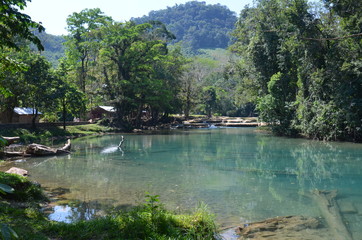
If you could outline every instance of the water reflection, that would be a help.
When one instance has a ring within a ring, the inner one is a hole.
[[[103,217],[115,210],[125,210],[129,209],[133,206],[127,204],[123,205],[120,205],[116,207],[113,206],[114,202],[113,201],[109,201],[105,203],[101,203],[96,200],[88,202],[75,201],[71,201],[67,204],[60,205],[56,205],[48,209],[43,210],[49,213],[48,218],[51,220],[68,223],[81,220],[89,220],[94,219],[99,217]]]
[[[88,203],[73,208],[69,205],[55,210],[75,212],[84,211],[83,215],[79,213],[73,214],[71,219],[86,218],[94,213],[92,209],[105,206],[105,202],[112,200],[111,206],[138,204],[142,202],[146,191],[161,195],[161,200],[171,209],[189,210],[194,207],[201,201],[207,203],[211,211],[217,214],[219,223],[228,224],[244,221],[253,221],[275,216],[292,215],[319,216],[319,209],[307,195],[313,189],[338,190],[341,198],[355,198],[354,202],[362,199],[362,149],[361,144],[315,142],[301,139],[278,138],[262,133],[256,133],[251,129],[208,129],[166,132],[158,135],[125,135],[125,141],[120,150],[117,146],[122,136],[116,135],[78,139],[73,141],[75,151],[70,155],[53,158],[33,159],[15,164],[28,170],[34,179],[51,189],[62,187],[70,190],[62,195],[66,199],[75,199],[82,203]],[[96,206],[95,199],[100,206]]]

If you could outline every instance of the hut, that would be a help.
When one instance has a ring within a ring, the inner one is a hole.
[[[12,110],[14,111],[5,111],[0,114],[0,123],[32,123],[32,120],[36,112],[36,109],[32,108],[20,107],[16,107]],[[35,121],[38,122],[39,122],[40,115],[42,115],[41,111],[40,113],[39,111]]]
[[[14,123],[32,123],[32,120],[36,112],[36,109],[32,108],[19,107],[15,107],[14,110],[12,121]],[[40,115],[42,115],[41,111],[40,113],[39,111],[35,121],[35,122],[39,122]]]
[[[90,117],[91,119],[95,119],[110,118],[115,116],[115,112],[116,112],[115,108],[112,106],[98,106],[94,108],[93,108],[90,113]]]

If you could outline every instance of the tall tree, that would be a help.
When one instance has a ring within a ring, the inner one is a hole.
[[[9,48],[12,49],[19,50],[19,40],[27,40],[35,44],[40,51],[44,49],[39,39],[33,33],[33,29],[40,31],[38,32],[44,31],[44,27],[39,23],[35,22],[31,20],[30,16],[20,12],[19,9],[22,10],[26,7],[27,0],[3,0],[0,4],[0,50],[1,48],[0,57],[0,80],[5,77],[4,73],[15,72],[21,69],[21,66],[15,61],[10,58],[7,54]],[[2,84],[0,84],[0,93],[2,98],[6,98],[11,96],[14,94]]]
[[[76,72],[79,86],[81,90],[84,94],[86,91],[86,86],[88,71],[88,65],[96,60],[98,48],[99,48],[98,43],[99,42],[96,35],[96,30],[103,26],[107,25],[108,22],[112,21],[112,19],[104,14],[98,7],[94,9],[85,9],[78,13],[74,13],[67,18],[68,31],[70,34],[67,38],[66,44],[68,48],[66,52],[68,60],[72,62],[75,67]]]
[[[31,107],[35,110],[32,120],[32,127],[36,128],[35,121],[38,116],[40,110],[42,111],[48,108],[52,108],[48,105],[52,105],[55,99],[53,94],[57,86],[54,85],[54,78],[50,70],[50,64],[44,57],[37,54],[32,54],[31,51],[25,60],[25,62],[27,65],[27,69],[22,73],[24,80],[25,84],[22,89],[27,93],[23,96],[22,103],[24,106]]]
[[[173,38],[172,36],[163,25],[157,22],[146,23],[138,25],[132,22],[124,23],[112,23],[101,29],[102,39],[102,47],[101,52],[102,62],[105,64],[102,69],[105,83],[104,88],[111,101],[116,107],[119,119],[130,121],[139,126],[143,110],[146,107],[153,111],[154,118],[159,111],[170,107],[168,104],[172,98],[172,79],[176,77],[179,71],[178,68],[182,64],[175,65],[181,59],[176,55],[170,55],[165,40],[169,40]]]

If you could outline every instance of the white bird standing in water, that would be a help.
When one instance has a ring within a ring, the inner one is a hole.
[[[124,137],[122,134],[121,139],[121,140],[118,147],[121,148],[124,141]]]

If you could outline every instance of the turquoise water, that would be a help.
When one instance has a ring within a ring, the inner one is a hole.
[[[127,207],[143,202],[146,192],[160,195],[160,199],[168,208],[182,212],[192,209],[202,202],[207,204],[211,212],[215,213],[220,224],[226,226],[278,216],[290,215],[321,216],[317,205],[310,196],[311,189],[338,190],[338,202],[342,205],[352,206],[356,210],[342,215],[356,239],[362,239],[362,185],[362,145],[350,143],[327,143],[309,140],[274,137],[265,133],[257,132],[252,128],[219,128],[182,131],[174,131],[153,135],[125,135],[125,141],[121,149],[116,148],[122,135],[110,135],[98,137],[76,139],[72,141],[73,153],[67,156],[33,159],[14,164],[29,171],[32,179],[36,180],[49,190],[56,190],[61,193],[59,197],[67,203],[63,206],[56,205],[50,217],[55,220],[68,221],[79,219],[89,219],[97,215],[102,215],[104,210],[110,207]]]

